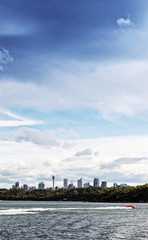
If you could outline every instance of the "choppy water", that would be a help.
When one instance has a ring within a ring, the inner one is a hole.
[[[0,204],[0,240],[7,239],[19,240],[22,239],[34,240],[38,239],[65,240],[75,239],[78,240],[91,240],[95,239],[104,240],[118,240],[122,239],[131,240],[137,240],[148,239],[148,204],[136,204],[136,209],[129,209],[124,207],[125,204],[92,203],[68,202],[12,202],[2,201]]]

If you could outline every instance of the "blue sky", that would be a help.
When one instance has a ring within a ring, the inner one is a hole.
[[[146,177],[138,177],[137,169],[143,160],[146,170],[148,153],[144,142],[148,135],[148,97],[147,93],[148,55],[147,45],[148,35],[148,18],[147,10],[148,4],[147,0],[92,0],[79,1],[71,0],[35,0],[31,1],[21,0],[1,0],[0,5],[0,87],[1,91],[0,98],[0,141],[5,150],[0,152],[3,164],[3,169],[1,173],[1,183],[5,186],[9,177],[9,183],[19,179],[23,182],[37,184],[38,179],[45,177],[45,182],[54,171],[60,184],[62,177],[71,177],[72,161],[75,165],[77,161],[75,156],[76,152],[91,149],[92,153],[82,159],[82,166],[74,171],[73,179],[84,176],[86,180],[95,177],[105,178],[109,181],[119,181],[119,176],[123,176],[121,180],[135,183],[147,181],[146,176],[143,169],[140,176]],[[122,162],[116,173],[107,172],[106,168],[101,168],[103,161],[111,163],[121,158],[131,160],[131,165],[135,171],[130,179],[131,172],[126,170],[126,161],[124,168]],[[106,145],[111,138],[118,150],[123,148],[122,144],[126,144],[126,137],[130,147],[113,154],[111,145],[107,148],[111,151],[109,155]],[[18,166],[13,173],[9,172],[12,162]],[[37,160],[36,166],[29,164],[35,157],[36,152]],[[88,171],[82,167],[89,158]],[[26,173],[19,175],[19,169],[25,167]],[[135,152],[132,146],[134,137],[136,139]],[[46,165],[50,165],[50,173],[46,173]],[[63,163],[64,159],[69,159],[69,163],[65,160],[66,168]],[[139,161],[135,161],[133,166],[133,159],[143,159]],[[93,152],[100,152],[97,157]],[[26,156],[26,148],[30,148]],[[100,144],[101,138],[105,145]],[[15,149],[12,155],[12,148]],[[40,167],[40,172],[36,169]],[[76,173],[81,172],[81,176]],[[119,137],[121,141],[119,146]]]

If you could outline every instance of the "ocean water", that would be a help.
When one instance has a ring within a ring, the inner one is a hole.
[[[86,240],[96,239],[103,240],[118,240],[122,239],[131,240],[137,240],[148,239],[148,204],[133,204],[137,207],[134,209],[125,208],[123,203],[119,203],[115,204],[111,203],[100,203],[66,202],[26,202],[20,201],[16,202],[10,201],[0,201],[0,240],[7,239],[19,240],[22,239],[34,240],[39,239],[63,240],[67,239]]]

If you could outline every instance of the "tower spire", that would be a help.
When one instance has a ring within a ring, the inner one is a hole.
[[[53,182],[53,190],[54,188],[54,184],[55,176],[53,174],[52,178]]]

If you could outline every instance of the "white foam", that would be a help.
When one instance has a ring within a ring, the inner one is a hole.
[[[18,209],[0,209],[0,215],[13,215],[28,214],[35,214],[41,211],[46,211],[49,209],[47,208],[27,208],[29,209],[24,208],[20,208]]]
[[[67,207],[63,208],[24,208],[12,209],[14,208],[10,209],[0,209],[0,215],[12,215],[29,214],[37,214],[38,212],[49,211],[60,211],[79,210],[89,211],[94,210],[118,210],[116,209],[128,210],[132,208],[128,207],[127,208],[123,206],[109,206],[111,207],[107,206],[109,207],[89,207],[91,208],[83,207],[78,207],[72,208],[74,207],[66,208]]]

